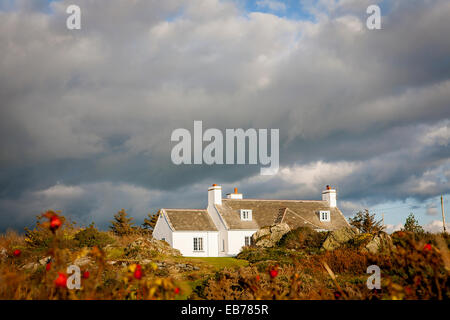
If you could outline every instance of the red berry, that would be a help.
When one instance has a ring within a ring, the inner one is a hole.
[[[273,278],[277,277],[278,273],[279,272],[275,269],[271,269],[269,273],[271,277],[272,278]]]
[[[21,254],[21,250],[17,249],[13,252],[13,254],[14,256],[19,257]]]
[[[46,265],[46,271],[49,271],[51,268],[51,262],[48,262]]]
[[[50,229],[54,231],[54,230],[58,229],[61,225],[62,224],[61,221],[58,216],[52,216],[50,219]]]
[[[134,273],[134,277],[139,280],[140,279],[142,278],[142,270],[140,268],[136,268],[135,272]]]
[[[260,275],[257,275],[256,277],[256,281],[260,281]]]
[[[140,264],[137,264],[136,267],[137,270],[142,270],[142,268]]]
[[[88,279],[90,275],[90,272],[89,271],[85,271],[82,276],[84,279]]]
[[[427,243],[426,245],[425,243],[424,250],[427,251],[431,251],[432,249],[432,248],[431,244]]]
[[[58,272],[58,277],[54,282],[56,287],[66,288],[67,280],[67,275],[63,273]]]
[[[176,287],[174,290],[175,295],[176,294],[179,294],[180,292],[180,288]]]

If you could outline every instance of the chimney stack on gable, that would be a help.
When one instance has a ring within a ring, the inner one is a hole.
[[[243,199],[243,195],[240,193],[238,193],[238,188],[234,188],[234,193],[228,193],[227,196],[228,199]]]
[[[337,206],[337,203],[336,190],[331,188],[328,184],[325,189],[322,193],[322,199],[323,201],[327,201],[331,209]]]
[[[223,204],[222,203],[222,190],[221,186],[216,186],[218,185],[214,184],[212,186],[208,188],[208,206],[219,205]]]

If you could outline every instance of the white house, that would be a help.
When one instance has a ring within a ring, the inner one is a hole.
[[[162,208],[159,212],[159,217],[152,235],[157,239],[164,240],[177,249],[185,256],[202,257],[234,256],[240,252],[243,246],[250,244],[252,234],[260,228],[282,222],[286,223],[293,229],[303,226],[308,226],[318,231],[335,230],[349,225],[342,213],[337,207],[336,196],[336,190],[328,186],[322,193],[322,200],[277,200],[243,199],[243,195],[237,192],[237,188],[225,198],[222,198],[222,187],[215,184],[208,189],[208,205],[206,209],[170,209]]]

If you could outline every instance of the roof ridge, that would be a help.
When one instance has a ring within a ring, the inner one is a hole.
[[[286,211],[288,211],[292,213],[298,217],[302,219],[308,223],[318,228],[322,228],[321,227],[317,225],[314,223],[313,223],[307,219],[303,217],[299,214],[293,210],[289,208],[286,208]]]
[[[279,212],[277,216],[274,221],[274,224],[277,224],[282,222],[284,218],[285,214],[288,209],[287,207],[285,208],[281,208],[280,207]]]
[[[232,201],[236,200],[241,201],[270,201],[287,202],[326,202],[326,200],[286,200],[280,199],[282,200],[276,199],[261,199],[247,198],[245,199],[222,199],[222,201]]]
[[[176,208],[161,208],[165,210],[178,211],[207,211],[207,209],[192,209]]]
[[[176,231],[176,230],[171,221],[170,222],[170,218],[164,208],[161,208],[160,210],[162,213],[163,218],[166,220],[169,225],[169,227],[173,230],[171,231]]]

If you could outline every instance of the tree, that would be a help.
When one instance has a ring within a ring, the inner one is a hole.
[[[369,210],[365,209],[364,212],[358,212],[354,217],[349,219],[350,220],[350,224],[355,227],[362,233],[378,233],[382,231],[383,231],[384,227],[381,222],[381,220],[376,222],[375,218],[375,214],[371,214],[370,215]]]
[[[144,223],[142,225],[143,228],[151,232],[153,232],[154,229],[159,216],[159,212],[153,214],[149,213],[147,218],[144,219]]]
[[[118,212],[118,213],[114,215],[114,219],[115,220],[111,221],[112,225],[110,228],[116,235],[121,236],[132,234],[136,232],[136,228],[133,226],[134,222],[132,222],[133,218],[132,217],[128,217],[126,211],[123,209]]]
[[[402,231],[409,231],[415,233],[424,233],[424,231],[422,227],[415,218],[413,213],[410,213],[406,220],[403,229],[402,227]]]

